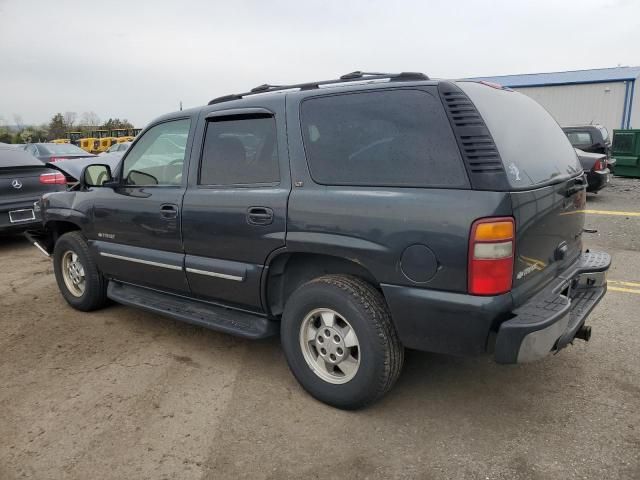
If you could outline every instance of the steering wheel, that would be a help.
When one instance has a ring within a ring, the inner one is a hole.
[[[183,165],[184,161],[183,159],[177,159],[172,161],[163,167],[162,175],[164,179],[168,179],[173,172],[169,170],[178,165]],[[170,183],[176,183],[176,179],[181,179],[182,173],[182,168],[173,176],[173,181]]]

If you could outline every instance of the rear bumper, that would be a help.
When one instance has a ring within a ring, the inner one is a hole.
[[[457,355],[475,355],[485,353],[490,332],[503,320],[508,318],[512,308],[512,298],[510,294],[495,296],[475,296],[467,294],[383,284],[382,289],[387,302],[400,340],[405,347],[425,351]]]
[[[495,359],[500,363],[514,363],[534,360],[562,347],[571,342],[591,311],[606,292],[605,272],[610,266],[610,257],[607,253],[586,253],[570,267],[556,278],[554,282],[515,310],[511,293],[495,296],[475,296],[467,294],[385,284],[381,286],[399,337],[405,347],[425,351],[458,355],[477,355],[492,350],[491,341],[495,340]]]
[[[580,260],[556,282],[540,292],[520,307],[513,311],[513,318],[502,323],[498,331],[495,348],[495,358],[498,363],[523,363],[538,360],[551,352],[560,350],[572,342],[580,328],[584,325],[586,318],[607,292],[606,273],[612,260],[608,254],[600,252],[584,253]]]
[[[587,176],[588,186],[587,191],[594,192],[598,191],[605,187],[609,183],[610,177],[610,171],[607,167],[607,169],[598,171],[588,171]]]
[[[22,200],[15,202],[8,202],[0,204],[0,232],[7,232],[24,230],[27,228],[31,228],[35,225],[39,225],[42,221],[40,208],[35,206],[39,198],[34,198],[32,199]],[[28,210],[33,208],[34,214],[34,219],[24,221],[12,222],[9,215],[9,212],[20,210]]]

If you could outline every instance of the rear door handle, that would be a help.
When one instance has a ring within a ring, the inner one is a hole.
[[[268,225],[272,223],[274,215],[272,209],[267,207],[249,207],[247,211],[247,220],[249,224],[258,225]]]
[[[178,213],[178,206],[174,204],[163,204],[160,208],[160,212],[162,217],[169,219],[174,218],[176,218]]]

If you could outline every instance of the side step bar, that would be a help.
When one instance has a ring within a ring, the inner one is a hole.
[[[136,286],[121,283],[111,280],[108,285],[107,296],[118,303],[139,308],[175,319],[237,336],[253,339],[260,339],[275,335],[279,329],[279,324],[264,317],[230,309],[183,297]]]
[[[23,234],[29,242],[33,244],[41,253],[50,258],[53,251],[53,247],[52,243],[50,239],[47,235],[45,231],[41,230],[26,230]]]

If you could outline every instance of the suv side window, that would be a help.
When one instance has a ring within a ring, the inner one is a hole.
[[[126,157],[123,164],[123,178],[126,185],[149,186],[156,185],[173,186],[182,184],[182,174],[190,123],[190,119],[180,119],[159,124],[149,129],[134,146]]]
[[[354,93],[311,98],[302,102],[301,113],[304,144],[312,177],[317,183],[329,185],[420,187],[467,187],[469,183],[456,141],[440,100],[431,94],[421,90],[394,90]]]
[[[277,139],[276,126],[274,117],[263,115],[253,115],[238,117],[225,117],[208,121],[206,130],[198,183],[202,185],[210,185],[223,186],[235,185],[274,184],[279,182],[280,178],[278,162]]]

